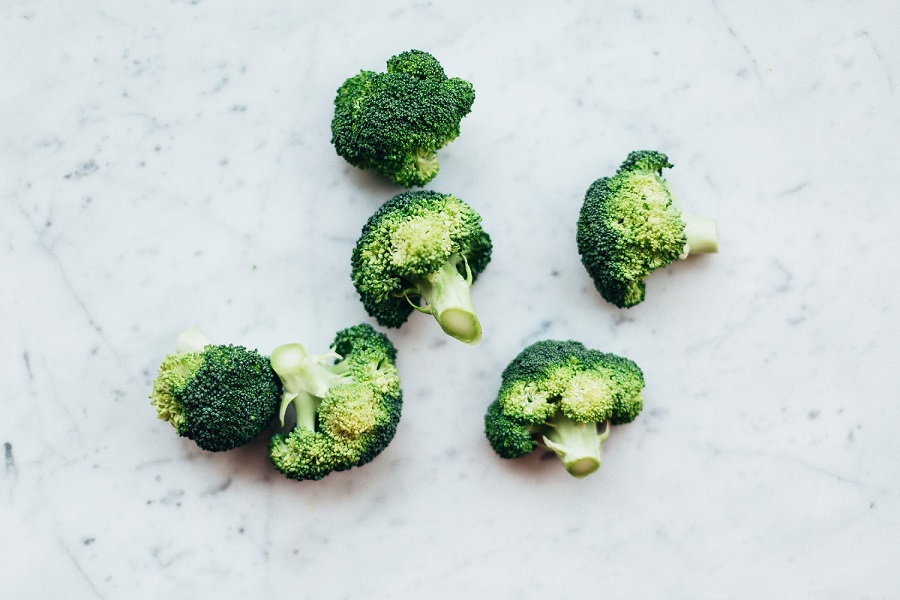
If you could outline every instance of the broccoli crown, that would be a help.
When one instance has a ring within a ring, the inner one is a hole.
[[[351,261],[351,278],[367,312],[385,327],[400,327],[414,310],[413,302],[422,297],[422,279],[440,271],[447,264],[458,271],[461,278],[471,274],[470,285],[490,262],[492,248],[491,239],[482,228],[480,215],[464,202],[453,196],[432,191],[414,191],[399,194],[386,202],[369,218],[353,251]]]
[[[273,352],[272,364],[284,384],[284,402],[293,403],[297,416],[297,425],[286,435],[278,432],[270,441],[269,454],[274,466],[288,478],[299,480],[318,480],[332,472],[344,470],[368,463],[384,450],[394,437],[401,413],[402,399],[398,372],[395,365],[396,349],[387,337],[364,323],[338,332],[328,354],[310,357],[298,343],[283,346]]]
[[[365,169],[373,169],[404,187],[423,186],[438,173],[436,151],[459,136],[461,120],[470,112],[474,99],[474,88],[468,81],[447,77],[439,62],[427,52],[411,50],[392,57],[387,63],[387,73],[364,71],[346,80],[337,92],[332,129],[332,141],[338,154],[355,166]]]
[[[241,346],[229,345],[208,345],[200,351],[170,354],[163,360],[151,394],[152,404],[156,407],[159,418],[170,422],[179,434],[195,441],[200,448],[210,451],[224,451],[246,444],[259,435],[275,415],[281,395],[281,385],[267,358]]]
[[[485,418],[485,433],[492,447],[502,458],[516,458],[532,452],[540,440],[559,455],[572,475],[584,476],[599,467],[600,445],[605,436],[598,433],[597,425],[602,423],[621,424],[634,420],[643,407],[642,390],[644,385],[643,374],[634,361],[611,354],[585,348],[583,344],[575,341],[543,340],[526,347],[504,370],[498,397],[488,408]]]
[[[577,226],[577,242],[582,262],[603,298],[621,308],[634,306],[644,300],[645,293],[644,279],[653,271],[665,266],[682,256],[686,248],[685,221],[667,183],[661,176],[662,169],[672,167],[666,155],[656,151],[637,151],[629,154],[615,175],[595,181],[587,190]]]

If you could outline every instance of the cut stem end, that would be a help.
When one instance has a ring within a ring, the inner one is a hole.
[[[593,473],[598,470],[601,464],[599,460],[594,457],[584,457],[575,460],[565,465],[567,471],[573,476],[577,478],[583,478]]]
[[[465,343],[472,345],[478,345],[482,338],[482,330],[476,314],[460,308],[450,308],[435,316],[443,331],[452,337]]]
[[[426,304],[426,307],[414,307],[421,312],[428,312],[433,315],[445,333],[465,343],[476,345],[481,341],[482,330],[472,302],[470,290],[473,277],[468,265],[463,257],[453,256],[435,272],[422,277],[416,278],[413,282]],[[461,262],[466,269],[466,277],[459,273],[458,266]]]
[[[211,340],[195,326],[191,326],[180,334],[177,339],[175,345],[177,354],[201,352],[207,346],[212,344]]]
[[[717,253],[719,249],[718,244],[718,234],[716,224],[714,220],[685,213],[682,213],[682,218],[685,223],[685,234],[687,241],[683,251],[682,257],[685,258],[689,255],[698,254]]]

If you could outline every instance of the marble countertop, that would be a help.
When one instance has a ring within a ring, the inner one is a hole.
[[[0,4],[0,259],[4,282],[0,298],[3,463],[0,467],[0,597],[83,599],[260,597],[325,598],[571,598],[586,592],[612,598],[900,598],[897,540],[900,535],[900,324],[897,277],[900,110],[900,5],[890,0],[744,3],[731,0],[548,3],[189,1],[115,3],[12,0]],[[346,164],[329,145],[332,102],[337,85],[360,69],[381,70],[388,56],[410,48],[429,50],[454,75],[474,82],[477,98],[459,139],[440,152],[442,171],[427,188],[453,193],[479,209],[495,246],[493,260],[472,290],[486,336],[476,349],[446,338],[423,314],[389,334],[398,348],[405,403],[397,438],[372,464],[311,483],[288,481],[269,467],[264,439],[228,453],[205,453],[157,419],[147,397],[156,368],[182,328],[197,323],[215,340],[268,350],[288,341],[324,349],[337,329],[369,319],[349,280],[349,253],[367,216],[401,188]],[[645,410],[634,423],[614,429],[599,472],[581,481],[568,476],[555,459],[500,460],[483,438],[483,412],[498,391],[500,371],[524,345],[542,338],[573,339],[634,359],[646,373]],[[649,277],[645,303],[622,311],[602,301],[581,265],[574,243],[575,220],[587,185],[614,170],[630,149],[664,150],[676,166],[666,176],[685,208],[718,220],[722,251],[674,265]]]

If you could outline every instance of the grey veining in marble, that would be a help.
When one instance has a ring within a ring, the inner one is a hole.
[[[0,4],[0,380],[0,566],[0,597],[90,599],[263,597],[324,598],[569,598],[586,594],[616,598],[900,598],[900,406],[899,277],[900,3],[883,1],[485,2],[72,1],[6,0]],[[399,188],[347,165],[330,147],[331,100],[343,79],[410,47],[432,51],[449,73],[474,82],[477,98],[459,139],[440,152],[441,172],[428,188],[453,193],[479,209],[496,246],[493,260],[472,291],[484,328],[484,343],[475,349],[448,339],[422,314],[389,334],[398,347],[406,406],[395,441],[372,464],[312,483],[289,482],[269,467],[264,439],[228,453],[207,454],[157,420],[147,398],[156,368],[182,328],[197,323],[214,339],[268,350],[291,340],[324,349],[337,329],[368,319],[349,281],[349,253],[364,220]],[[497,459],[483,436],[482,414],[497,392],[501,368],[526,344],[541,338],[570,338],[633,358],[647,374],[646,410],[635,422],[612,431],[599,473],[580,481],[538,455],[514,462]],[[685,208],[719,221],[721,253],[681,262],[649,277],[646,302],[625,312],[601,301],[580,263],[573,237],[584,189],[639,147],[663,150],[676,166],[666,176]]]

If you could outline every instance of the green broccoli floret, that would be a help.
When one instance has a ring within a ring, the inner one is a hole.
[[[246,444],[256,437],[271,421],[277,410],[282,388],[266,357],[240,346],[228,345],[213,345],[196,327],[183,332],[176,343],[176,353],[168,355],[162,362],[150,397],[160,419],[171,422],[178,434],[194,440],[200,448],[210,451],[224,451]]]
[[[615,175],[595,181],[587,191],[577,226],[577,242],[582,262],[603,298],[621,308],[630,307],[643,301],[645,294],[645,278],[653,271],[690,254],[713,253],[718,251],[717,231],[714,221],[682,212],[667,183],[662,177],[662,168],[672,168],[666,155],[656,151],[637,151],[629,154]]]
[[[339,88],[334,102],[335,112],[332,124],[332,141],[338,154],[354,166],[364,169],[372,169],[405,187],[421,186],[435,177],[438,171],[437,150],[455,139],[460,134],[460,122],[471,110],[475,95],[472,83],[458,78],[447,78],[439,62],[427,52],[411,50],[393,57],[387,62],[387,73],[363,71],[348,80]]]
[[[433,315],[447,334],[466,343],[477,344],[481,339],[481,326],[472,304],[470,289],[473,282],[490,261],[492,247],[490,237],[482,229],[480,216],[468,205],[454,196],[431,191],[404,192],[390,199],[368,219],[352,254],[352,279],[367,312],[383,326],[400,327],[414,310]]]
[[[512,459],[526,455],[541,444],[559,456],[568,472],[576,477],[584,477],[597,470],[601,462],[601,445],[608,435],[610,426],[632,422],[643,408],[642,390],[644,386],[643,373],[633,361],[611,354],[585,348],[583,344],[573,341],[543,340],[526,347],[504,370],[498,397],[489,405],[485,418],[485,433],[492,447],[502,458]]]
[[[274,350],[271,357],[272,366],[283,384],[284,391],[280,412],[282,426],[287,406],[293,405],[296,416],[296,425],[288,435],[277,433],[270,442],[269,454],[274,466],[288,478],[299,480],[318,480],[332,472],[344,470],[368,463],[384,450],[393,438],[400,418],[402,401],[398,372],[395,365],[396,349],[387,337],[364,323],[338,332],[329,352],[311,356],[301,344],[286,344]]]

